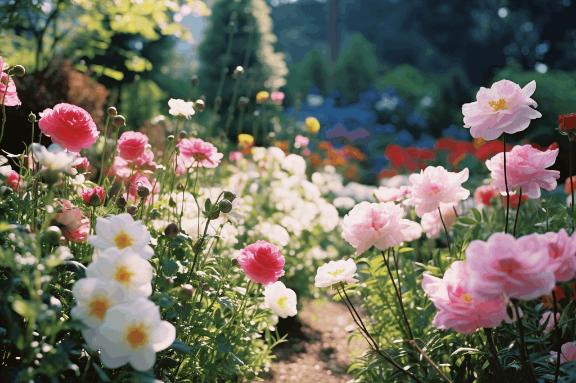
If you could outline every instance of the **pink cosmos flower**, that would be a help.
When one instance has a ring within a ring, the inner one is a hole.
[[[284,275],[284,270],[285,260],[276,246],[265,241],[260,240],[245,247],[237,258],[238,263],[245,273],[248,278],[254,282],[266,285],[276,282],[280,277]]]
[[[299,149],[302,148],[306,148],[309,144],[309,138],[305,136],[301,135],[296,135],[294,143],[294,147]]]
[[[148,142],[148,137],[144,134],[139,132],[131,131],[127,131],[122,134],[118,140],[117,147],[119,156],[127,161],[135,161],[144,154],[147,148]]]
[[[478,206],[491,206],[493,201],[499,194],[498,190],[491,185],[482,185],[477,187],[474,193],[474,200]]]
[[[180,151],[178,159],[185,168],[195,167],[214,168],[218,166],[223,157],[223,154],[218,152],[216,147],[210,143],[206,142],[201,139],[195,138],[191,139],[183,139],[177,144]]]
[[[444,228],[442,223],[442,219],[443,219],[446,226],[448,230],[449,230],[456,220],[457,216],[454,210],[455,209],[454,205],[450,205],[446,204],[441,206],[440,209],[442,214],[442,218],[441,220],[440,213],[436,210],[432,211],[428,213],[423,214],[421,218],[421,226],[427,237],[427,238],[432,239],[439,237]]]
[[[421,217],[424,214],[436,210],[443,204],[454,204],[461,200],[465,200],[470,195],[469,191],[460,185],[468,179],[468,167],[458,173],[447,171],[444,167],[438,166],[429,166],[420,172],[410,175],[409,180],[411,184],[411,198],[410,202],[415,206],[416,214]]]
[[[554,272],[550,265],[548,250],[536,235],[529,235],[516,239],[511,234],[495,233],[486,241],[476,240],[470,243],[466,251],[466,259],[470,272],[470,288],[474,296],[491,299],[504,295],[508,297],[526,300],[533,299],[551,292],[555,284]]]
[[[278,105],[282,105],[283,101],[284,101],[285,95],[283,92],[279,91],[273,91],[270,96],[271,101],[275,104]]]
[[[53,109],[45,109],[40,115],[40,119],[38,124],[43,134],[51,138],[53,142],[72,152],[78,152],[82,149],[91,147],[95,142],[99,135],[96,125],[89,113],[80,107],[66,103],[56,104]]]
[[[548,333],[552,331],[553,330],[555,326],[554,313],[551,311],[545,311],[542,315],[541,319],[539,320],[539,324],[543,327],[543,331],[544,333]],[[560,313],[556,313],[556,321],[560,321]]]
[[[568,281],[574,278],[576,274],[576,237],[568,235],[564,229],[557,233],[551,232],[539,235],[537,235],[542,242],[541,246],[546,249],[548,252],[550,266],[558,282],[563,282]]]
[[[4,60],[0,55],[0,105],[4,104],[6,106],[18,106],[22,104],[17,94],[17,90],[14,82],[8,74],[4,72]]]
[[[421,233],[421,229],[420,224],[403,218],[406,211],[392,202],[384,203],[377,203],[361,202],[354,207],[344,218],[342,222],[343,238],[352,246],[356,249],[356,253],[360,255],[373,246],[380,250],[384,250],[402,243],[414,240],[420,237]]]
[[[540,198],[541,194],[540,188],[550,191],[554,190],[557,185],[557,179],[561,176],[558,170],[546,170],[555,163],[559,150],[557,149],[541,151],[529,145],[524,145],[520,146],[514,146],[511,151],[507,153],[507,174],[509,191],[521,188],[526,195],[532,199]],[[505,185],[503,153],[499,153],[490,159],[486,161],[486,166],[491,172],[492,184],[502,193],[506,190]]]
[[[432,276],[426,272],[423,276],[422,287],[426,294],[438,310],[432,324],[439,329],[452,329],[458,332],[468,334],[484,327],[489,328],[497,327],[507,316],[506,309],[506,302],[502,296],[489,299],[476,298],[471,292],[468,283],[470,273],[465,262],[455,261],[445,273],[442,279]]]
[[[475,102],[464,104],[461,109],[464,116],[464,126],[470,129],[471,137],[489,140],[494,140],[504,133],[511,134],[525,130],[533,119],[541,117],[541,113],[531,107],[537,107],[537,103],[531,98],[536,88],[536,82],[532,81],[522,88],[517,84],[508,80],[500,80],[492,85],[490,89],[482,87],[477,93]]]
[[[411,188],[407,186],[391,187],[381,186],[374,192],[374,196],[378,202],[399,202],[405,199],[410,197],[411,192]]]
[[[564,364],[565,363],[569,362],[576,361],[576,341],[572,342],[569,342],[565,343],[561,346],[561,350],[560,363]],[[555,360],[557,356],[557,352],[553,351],[549,353],[554,357],[554,361]]]
[[[89,206],[99,206],[103,204],[106,194],[105,189],[99,186],[92,188],[87,188],[81,191],[81,196],[85,204]]]

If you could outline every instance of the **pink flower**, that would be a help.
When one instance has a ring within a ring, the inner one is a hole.
[[[195,167],[214,168],[218,166],[224,154],[218,152],[216,147],[210,143],[206,142],[201,139],[194,138],[192,139],[183,139],[177,144],[180,151],[179,160],[185,168]]]
[[[522,188],[524,194],[533,199],[540,198],[541,193],[540,188],[550,191],[554,190],[557,185],[557,180],[560,175],[559,171],[546,169],[554,164],[558,155],[558,149],[541,151],[529,145],[524,145],[520,146],[514,146],[511,151],[507,153],[507,170],[508,186],[509,190],[513,190]],[[486,161],[486,166],[491,172],[492,184],[503,194],[506,190],[505,185],[503,153],[499,153],[490,159]]]
[[[564,229],[557,233],[551,232],[539,235],[538,236],[542,243],[541,246],[546,249],[548,253],[550,266],[558,282],[563,282],[568,281],[574,278],[576,273],[576,237],[568,235]]]
[[[309,144],[309,138],[305,136],[301,135],[296,135],[294,145],[294,147],[298,149],[302,148],[306,148]]]
[[[554,273],[550,265],[548,251],[536,235],[529,235],[516,239],[511,234],[495,233],[487,241],[475,240],[470,243],[466,251],[466,259],[470,272],[470,287],[474,296],[490,299],[504,295],[513,298],[528,300],[550,293],[554,287],[555,283]]]
[[[484,327],[489,328],[497,327],[507,316],[506,309],[506,302],[502,296],[489,299],[484,299],[473,296],[468,285],[469,271],[465,262],[455,261],[445,273],[442,279],[432,276],[426,272],[423,276],[422,287],[426,294],[433,303],[437,310],[433,323],[436,328],[443,329],[452,329],[458,332],[468,334]]]
[[[560,363],[565,363],[569,362],[576,361],[576,341],[572,342],[569,342],[565,343],[561,346],[561,350]],[[550,354],[554,357],[554,361],[555,360],[557,356],[557,352],[551,350]]]
[[[117,155],[114,160],[112,165],[108,171],[108,175],[119,178],[124,179],[128,178],[133,174],[132,169],[130,165],[127,161]]]
[[[426,234],[427,238],[433,239],[438,237],[444,228],[442,223],[442,219],[443,219],[446,226],[448,230],[449,230],[456,220],[457,216],[454,210],[454,205],[442,205],[440,209],[442,214],[442,218],[441,220],[440,213],[436,210],[432,211],[428,213],[423,214],[421,218],[421,225],[423,230]]]
[[[374,193],[376,200],[380,202],[399,202],[409,197],[411,193],[411,188],[406,186],[392,187],[380,186]]]
[[[229,155],[229,160],[232,162],[236,162],[242,159],[243,157],[243,156],[242,152],[238,151],[231,151]]]
[[[470,195],[469,191],[460,185],[467,180],[469,175],[467,168],[458,173],[447,171],[444,167],[438,166],[429,166],[420,172],[410,175],[409,180],[412,186],[411,193],[411,202],[415,207],[417,215],[421,217],[424,214],[436,210],[443,204],[454,204],[461,200],[465,200]]]
[[[56,104],[53,109],[45,109],[40,115],[39,126],[43,134],[51,138],[53,142],[72,152],[78,152],[82,149],[91,147],[95,142],[99,135],[96,125],[89,113],[80,107],[66,103]]]
[[[97,186],[91,189],[87,188],[81,191],[81,196],[85,204],[89,206],[99,206],[103,204],[106,194],[105,190],[101,186]]]
[[[464,116],[464,126],[470,129],[471,137],[489,140],[494,140],[504,133],[511,134],[525,130],[533,119],[541,117],[541,113],[531,107],[537,107],[537,103],[531,97],[536,88],[536,82],[532,81],[522,88],[517,84],[508,80],[502,80],[493,84],[490,89],[482,87],[477,93],[475,102],[464,104],[461,109]]]
[[[13,170],[11,170],[7,172],[6,177],[6,182],[13,190],[17,190],[19,188],[21,179],[19,173]]]
[[[144,154],[147,148],[148,142],[148,138],[145,134],[138,132],[131,131],[127,131],[122,134],[118,140],[117,149],[118,147],[118,153],[120,157],[127,161],[135,161]]]
[[[4,60],[0,55],[0,105],[4,104],[6,106],[18,106],[22,104],[18,96],[15,84],[11,77],[6,73],[4,71]]]
[[[66,239],[73,242],[85,242],[88,236],[90,228],[90,224],[88,218],[85,217],[80,209],[76,207],[68,200],[60,200],[60,207],[58,213],[54,216],[54,221],[62,228],[62,232]]]
[[[396,246],[404,242],[415,240],[421,236],[421,226],[415,222],[403,218],[405,214],[404,210],[392,202],[384,203],[377,203],[361,202],[354,207],[344,218],[342,222],[343,238],[352,246],[356,249],[356,253],[360,255],[373,246],[380,250],[385,250],[391,247]]]
[[[280,277],[284,275],[284,270],[285,260],[276,246],[265,241],[260,240],[245,247],[237,258],[239,264],[249,279],[257,283],[265,285],[276,282]]]
[[[545,311],[542,315],[541,319],[539,320],[539,324],[543,327],[543,331],[544,333],[548,333],[552,331],[553,330],[555,326],[554,313],[551,311]],[[556,321],[560,321],[560,313],[556,313]]]
[[[493,201],[499,194],[497,190],[491,185],[482,185],[477,187],[474,193],[474,200],[478,206],[491,206]]]
[[[86,242],[89,234],[90,228],[89,220],[86,218],[84,218],[79,226],[72,228],[64,228],[62,232],[66,239],[72,242],[78,243],[82,243]]]
[[[128,195],[129,199],[139,200],[141,198],[138,194],[138,189],[142,187],[148,189],[148,195],[151,195],[153,191],[153,185],[147,177],[140,173],[136,173],[130,178],[126,181],[128,189]]]
[[[284,101],[285,95],[283,92],[279,91],[273,91],[270,96],[271,102],[277,105],[282,105],[283,101]]]
[[[73,167],[80,172],[84,173],[87,172],[90,168],[90,163],[87,157],[85,157],[79,156],[74,162]]]

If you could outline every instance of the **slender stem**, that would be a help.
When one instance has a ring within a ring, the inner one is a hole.
[[[555,290],[552,291],[553,303],[553,310],[554,326],[555,340],[558,348],[560,346],[556,355],[555,368],[554,383],[558,383],[560,369],[561,359],[562,349],[561,351],[560,338],[561,338],[560,329],[558,325],[557,312],[558,314],[558,302]]]
[[[381,253],[387,270],[395,292],[396,297],[397,297],[400,309],[401,314],[410,340],[414,339],[413,333],[410,326],[405,310],[403,302],[402,294],[399,287],[400,283],[399,277],[398,280],[398,286],[396,283],[389,263],[390,257],[390,251],[393,251],[393,249],[388,249],[388,256],[387,258],[383,250]]]
[[[448,229],[444,220],[440,207],[438,207],[438,210],[440,217],[445,233],[448,247],[450,255],[452,255],[452,249],[451,238],[449,234]]]
[[[516,211],[516,214],[514,222],[513,230],[513,234],[515,237],[516,233],[516,230],[522,202],[522,187],[521,189],[520,187],[518,197],[519,195],[518,203]]]
[[[573,150],[574,142],[572,138],[569,139],[569,178],[571,194],[571,202],[570,206],[572,226],[572,233],[575,229],[575,221],[576,219],[574,214],[575,204],[575,199],[573,179],[572,180],[573,172]]]
[[[451,383],[452,383],[452,381],[442,370],[430,357],[426,351],[418,346],[417,342],[414,340],[410,340],[409,342],[416,350],[437,372],[446,382]]]
[[[98,185],[101,185],[103,179],[105,168],[104,170],[104,165],[105,157],[107,150],[107,143],[108,129],[110,121],[110,117],[107,113],[104,129],[103,136],[104,141],[103,146],[101,158],[100,172],[98,180]]]
[[[506,142],[506,136],[507,135],[503,134],[503,158],[504,176],[506,196],[506,202],[505,225],[505,233],[508,233],[509,209],[510,211],[510,194],[508,185],[507,168]]]
[[[528,359],[528,354],[526,346],[524,328],[522,321],[518,304],[517,300],[512,300],[512,302],[516,318],[517,327],[519,335],[520,341],[520,360],[522,367],[523,371],[528,375],[530,382],[537,382],[533,374],[532,367]]]
[[[6,119],[6,114],[5,101],[8,89],[9,84],[5,84],[5,89],[3,93],[1,98],[0,103],[2,107],[2,120],[0,134],[0,144],[2,140],[4,135],[4,134]],[[0,73],[1,75],[2,69],[2,68],[0,68]],[[0,75],[0,82],[2,76]]]
[[[502,367],[499,361],[498,355],[498,351],[494,341],[492,329],[490,328],[485,328],[483,329],[487,339],[488,347],[492,357],[492,362],[497,374],[500,376],[502,372]]]

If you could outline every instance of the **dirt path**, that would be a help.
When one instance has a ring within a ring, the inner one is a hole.
[[[286,321],[279,323],[279,330],[285,330],[288,334],[288,341],[277,348],[275,352],[277,359],[272,365],[270,373],[264,382],[271,383],[295,382],[302,383],[341,383],[349,381],[353,378],[345,373],[352,359],[362,353],[366,346],[364,340],[356,337],[350,343],[348,340],[351,332],[355,329],[353,321],[344,305],[325,300],[306,302],[299,314],[300,324],[296,321]]]

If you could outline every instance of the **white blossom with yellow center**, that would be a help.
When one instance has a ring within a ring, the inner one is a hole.
[[[285,318],[291,316],[295,316],[297,313],[297,298],[296,294],[293,290],[288,288],[282,282],[278,281],[266,286],[264,292],[264,299],[266,307],[272,310],[278,317]]]
[[[99,253],[99,254],[87,268],[86,273],[87,277],[92,278],[96,278],[102,281],[115,283],[120,289],[124,295],[124,300],[129,300],[141,297],[147,297],[152,293],[151,282],[153,274],[153,269],[149,262],[141,257],[132,250],[128,248],[121,250],[114,248],[109,248]]]
[[[331,261],[318,268],[315,278],[315,286],[320,288],[324,287],[328,287],[341,282],[350,283],[355,283],[358,281],[355,277],[357,268],[356,265],[352,259],[346,259],[348,260]]]
[[[135,221],[130,214],[124,213],[106,218],[97,218],[95,230],[95,235],[88,237],[89,243],[99,250],[104,250],[110,248],[116,248],[120,250],[126,249],[130,249],[145,259],[150,259],[153,254],[153,250],[149,245],[151,238],[149,233],[145,226],[139,221]]]
[[[174,326],[168,322],[161,320],[159,308],[152,302],[144,298],[140,298],[130,302],[117,305],[107,311],[104,321],[100,327],[95,342],[98,346],[102,363],[109,368],[117,368],[128,363],[135,369],[139,371],[145,371],[151,369],[155,363],[156,353],[167,348],[174,342],[176,333]]]

